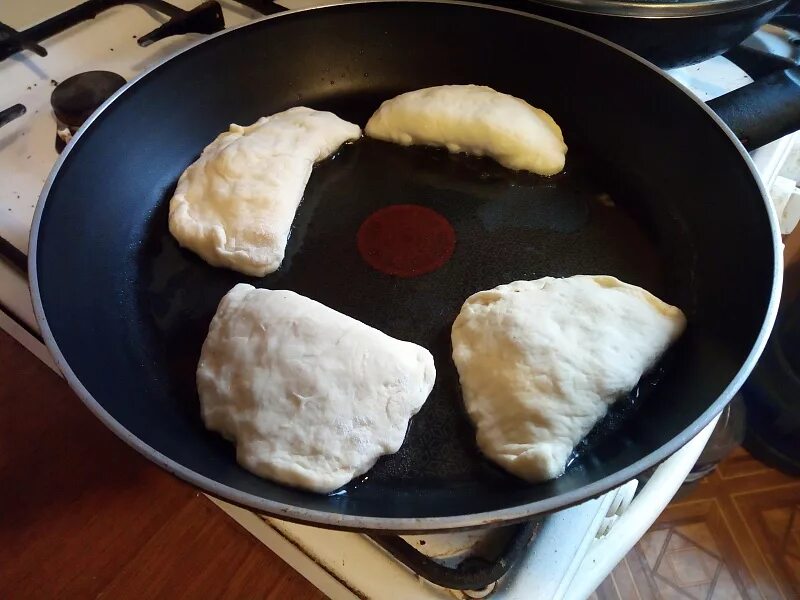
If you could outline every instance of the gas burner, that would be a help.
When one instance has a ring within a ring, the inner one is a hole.
[[[58,127],[56,139],[56,150],[61,152],[72,136],[91,114],[116,91],[127,82],[123,77],[115,73],[107,71],[89,71],[72,76],[57,85],[51,95],[50,102],[58,123]]]

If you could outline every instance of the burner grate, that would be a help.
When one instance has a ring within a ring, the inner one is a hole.
[[[421,552],[398,535],[368,535],[372,540],[416,574],[434,584],[449,589],[475,593],[469,597],[485,597],[492,592],[497,581],[503,577],[516,563],[521,557],[541,525],[538,519],[502,528],[507,536],[499,550],[489,557],[477,554],[468,556],[452,567],[446,565]]]
[[[19,103],[4,110],[0,110],[0,127],[8,123],[25,114],[27,110],[25,106]]]
[[[211,33],[222,30],[225,26],[223,12],[218,2],[214,0],[207,1],[188,11],[175,6],[163,0],[89,0],[79,5],[20,32],[0,22],[0,60],[4,60],[22,50],[29,50],[42,57],[47,56],[47,50],[39,43],[82,22],[88,20],[109,9],[126,4],[136,4],[152,9],[170,18],[154,30],[138,38],[139,45],[144,47],[166,37],[193,32],[198,33]]]

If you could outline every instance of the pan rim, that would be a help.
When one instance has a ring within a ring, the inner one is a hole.
[[[620,486],[669,457],[697,435],[726,405],[748,377],[764,349],[776,319],[783,280],[783,253],[777,218],[772,208],[764,185],[751,158],[739,140],[713,110],[684,86],[652,63],[615,43],[570,25],[520,11],[460,0],[356,0],[332,4],[285,11],[220,31],[173,53],[136,76],[113,94],[89,117],[64,150],[50,172],[39,196],[32,223],[28,252],[29,283],[34,313],[46,346],[70,387],[93,414],[118,437],[142,455],[170,473],[209,494],[223,500],[276,518],[335,529],[407,533],[463,530],[513,523],[582,503]],[[752,347],[740,369],[723,391],[702,414],[671,440],[627,467],[588,485],[554,497],[494,511],[439,517],[387,517],[350,515],[306,508],[266,499],[217,482],[171,459],[137,437],[112,416],[83,385],[69,365],[51,331],[41,297],[37,265],[38,241],[42,217],[51,188],[72,149],[103,111],[138,82],[178,56],[220,36],[276,18],[317,10],[332,10],[353,5],[402,4],[444,4],[498,11],[536,20],[583,35],[612,48],[654,71],[684,93],[712,118],[734,145],[749,170],[761,194],[772,235],[774,256],[773,283],[764,321]]]
[[[594,0],[583,2],[576,0],[531,0],[556,8],[578,13],[595,15],[605,17],[615,17],[629,20],[638,19],[659,20],[696,19],[704,17],[709,17],[762,8],[771,3],[780,4],[782,0],[694,0],[683,2],[646,1]]]

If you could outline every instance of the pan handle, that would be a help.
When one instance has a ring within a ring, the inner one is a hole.
[[[730,128],[748,150],[753,150],[800,129],[800,67],[792,67],[771,74],[731,92],[709,101],[708,104]]]

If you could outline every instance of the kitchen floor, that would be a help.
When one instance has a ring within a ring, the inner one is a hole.
[[[283,598],[322,600],[322,594],[189,486],[166,474],[119,441],[84,408],[63,381],[4,333],[0,332],[0,501],[0,598],[167,598]],[[768,469],[739,449],[689,495],[671,504],[661,518],[594,594],[592,599],[800,599],[800,481]]]
[[[651,529],[618,566],[596,592],[592,600],[640,599],[645,600],[685,600],[800,599],[800,479],[790,477],[767,467],[750,456],[742,449],[737,449],[711,474],[701,481],[691,493],[672,502]]]
[[[149,462],[115,437],[84,407],[61,378],[0,330],[0,600],[65,600],[99,598],[116,600],[168,599],[265,600],[323,600],[321,593],[198,492]]]

